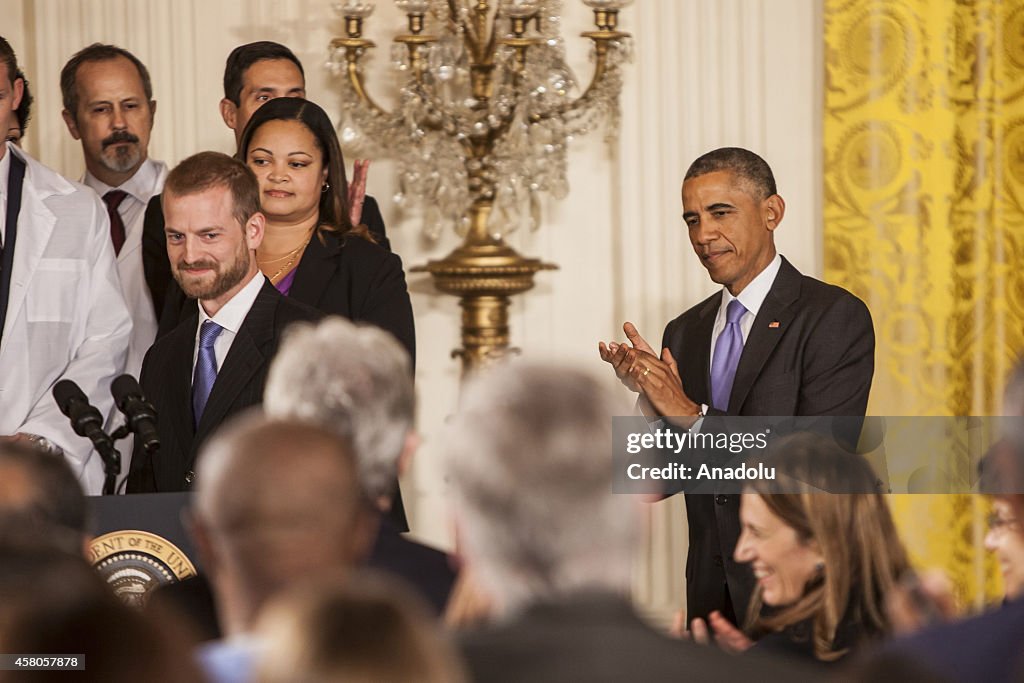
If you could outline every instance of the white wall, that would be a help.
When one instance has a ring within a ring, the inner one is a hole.
[[[607,146],[600,133],[576,140],[570,156],[571,193],[564,202],[547,202],[543,227],[538,232],[513,234],[510,241],[525,254],[558,263],[561,270],[537,275],[537,288],[512,304],[512,340],[525,354],[573,359],[604,372],[595,348],[599,339],[621,338],[621,322],[629,318],[656,344],[667,321],[714,290],[690,249],[680,216],[679,187],[685,168],[699,154],[717,146],[736,145],[758,150],[774,168],[788,211],[777,237],[781,251],[807,273],[821,270],[820,0],[639,0],[622,14],[621,27],[635,35],[635,61],[627,70],[619,144]],[[16,48],[37,96],[35,115],[26,145],[30,152],[73,178],[83,172],[81,153],[61,122],[58,74],[67,57],[91,41],[111,42],[132,50],[150,69],[159,106],[150,154],[171,164],[202,148],[230,151],[234,140],[217,113],[224,59],[236,44],[268,38],[289,45],[306,65],[309,97],[336,113],[339,99],[326,69],[327,43],[343,29],[326,0],[0,0],[0,30]],[[448,355],[458,343],[459,311],[455,298],[433,293],[428,276],[408,275],[417,323],[419,422],[425,444],[404,486],[415,533],[442,545],[450,536],[436,459],[442,447],[434,435],[457,401],[459,364]],[[679,498],[652,507],[652,545],[638,572],[638,599],[660,607],[679,599],[686,528]],[[457,242],[453,234],[432,242],[422,237],[416,217],[402,216],[393,204],[392,164],[378,161],[370,172],[369,191],[380,199],[392,244],[408,267],[445,255]],[[366,33],[379,44],[370,69],[370,89],[378,101],[390,102],[395,87],[388,71],[388,42],[405,24],[392,3],[381,0]],[[571,65],[582,83],[590,79],[589,44],[577,34],[591,27],[591,14],[579,1],[567,0],[563,24]]]

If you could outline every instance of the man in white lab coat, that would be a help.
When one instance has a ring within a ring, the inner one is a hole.
[[[84,48],[74,55],[62,69],[61,84],[65,123],[74,138],[81,141],[87,169],[81,182],[95,191],[104,201],[110,222],[110,238],[114,247],[122,290],[133,321],[133,331],[129,344],[126,372],[138,378],[145,353],[155,340],[159,311],[154,310],[153,298],[148,288],[143,271],[142,238],[144,213],[150,199],[161,192],[168,170],[163,162],[148,158],[148,147],[156,109],[149,73],[144,64],[130,52],[120,47],[95,43]]]
[[[54,384],[63,378],[76,382],[102,414],[109,414],[113,407],[108,386],[123,369],[132,324],[118,282],[106,210],[93,192],[56,174],[7,141],[0,145],[0,341],[0,438],[30,439],[62,450],[89,494],[100,493],[104,467],[88,440],[74,434],[68,419],[61,414],[51,394]],[[0,119],[19,104],[23,89],[20,80],[10,78],[17,73],[16,57],[7,41],[0,37]]]

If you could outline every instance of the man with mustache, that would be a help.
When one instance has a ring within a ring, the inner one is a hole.
[[[160,447],[156,454],[145,454],[137,442],[128,477],[127,492],[159,492],[187,490],[194,484],[196,456],[203,442],[227,417],[262,401],[267,372],[285,327],[296,320],[316,320],[320,313],[280,294],[258,269],[255,253],[264,235],[265,218],[260,211],[258,181],[250,169],[241,162],[218,152],[201,152],[184,160],[167,175],[162,201],[168,254],[174,279],[190,298],[197,300],[190,314],[174,329],[159,339],[146,355],[141,374],[141,386],[157,412]]]
[[[158,316],[143,274],[142,239],[144,213],[149,199],[161,192],[167,172],[166,164],[148,158],[148,146],[156,109],[149,73],[144,64],[131,53],[123,48],[95,43],[76,53],[61,70],[61,86],[64,110],[62,114],[71,135],[82,143],[86,169],[82,182],[97,192],[105,204],[110,220],[110,235],[117,258],[117,266],[123,292],[133,320],[133,331],[129,343],[126,371],[135,376],[139,374],[144,354],[155,339]]]

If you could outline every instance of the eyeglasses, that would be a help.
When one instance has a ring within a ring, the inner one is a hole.
[[[993,532],[997,532],[1003,530],[1008,530],[1016,527],[1018,523],[1018,520],[1014,518],[1006,518],[1000,517],[997,513],[993,513],[988,516],[987,522],[989,530]]]

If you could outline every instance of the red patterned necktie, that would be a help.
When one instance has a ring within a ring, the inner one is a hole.
[[[119,190],[113,190],[103,195],[103,200],[106,204],[110,220],[110,232],[115,254],[119,254],[126,238],[126,233],[123,220],[118,210],[119,206],[128,195],[126,192]]]

